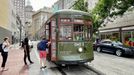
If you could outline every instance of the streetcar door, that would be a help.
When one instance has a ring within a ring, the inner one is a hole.
[[[50,33],[51,31],[50,37],[51,35],[50,39],[51,37],[51,61],[56,61],[56,20],[54,19],[52,19],[51,24]]]
[[[45,32],[46,36],[45,34],[46,38],[47,40],[48,38],[48,42],[51,38],[51,29],[50,31],[51,26],[51,22],[49,22],[46,26],[46,34]],[[48,46],[48,50],[47,59],[50,60],[51,60],[51,43],[49,47]]]

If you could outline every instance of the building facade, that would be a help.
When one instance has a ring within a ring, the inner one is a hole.
[[[123,16],[118,16],[113,22],[109,22],[105,27],[100,28],[100,32],[102,40],[103,39],[110,38],[111,39],[115,38],[117,40],[122,42],[127,45],[132,46],[134,46],[134,11],[128,11],[130,12],[126,12]]]
[[[39,39],[39,35],[37,34],[40,34],[39,29],[41,29],[41,28],[43,24],[43,22],[44,24],[46,20],[47,22],[47,19],[51,17],[52,13],[52,9],[47,7],[45,7],[41,9],[36,12],[32,15],[32,35],[36,41],[36,39]]]
[[[12,0],[14,4],[16,11],[16,16],[17,14],[20,18],[21,22],[22,27],[21,25],[22,29],[22,34],[21,32],[22,36],[20,37],[24,38],[25,36],[24,26],[25,24],[25,12],[24,14],[25,6],[25,0]]]
[[[18,28],[16,22],[16,11],[12,0],[1,0],[0,3],[0,10],[1,8],[0,15],[0,42],[2,42],[4,37],[8,37],[7,36],[12,40],[10,40],[13,44],[16,40],[17,42],[18,37],[19,39],[17,32],[18,34]]]
[[[31,31],[32,27],[32,18],[33,12],[34,14],[33,8],[29,0],[27,0],[27,2],[25,3],[27,3],[25,7],[25,36],[29,37],[31,40],[32,36],[31,38],[32,33],[32,29]]]
[[[72,8],[76,1],[79,1],[77,0],[58,0],[57,3],[56,1],[52,7],[53,8],[53,12],[56,12],[57,10],[66,9],[71,9]]]
[[[16,15],[17,13],[20,17],[22,24],[23,25],[25,25],[25,12],[24,14],[25,6],[25,0],[14,0],[13,3],[14,1],[14,5],[16,9]]]
[[[114,22],[108,22],[106,25],[106,26],[99,28],[99,31],[101,39],[109,39],[121,41],[123,43],[130,46],[134,46],[134,10],[132,11],[127,12],[122,16],[117,16],[115,20],[112,21]],[[88,0],[88,6],[89,10],[92,10],[95,6],[97,4],[98,0]]]
[[[74,4],[78,2],[80,0],[59,0],[55,3],[54,3],[53,7],[52,5],[53,9],[54,12],[58,10],[65,9],[72,9]],[[84,0],[88,2],[88,9],[91,10],[93,9],[98,1],[99,0]]]

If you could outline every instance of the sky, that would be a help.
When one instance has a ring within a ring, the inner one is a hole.
[[[45,7],[43,6],[50,7],[57,1],[59,0],[30,0],[31,4],[33,7],[33,8],[35,11],[39,9]],[[26,0],[26,1],[27,1],[28,0]]]

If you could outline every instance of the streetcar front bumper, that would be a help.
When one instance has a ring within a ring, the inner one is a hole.
[[[94,59],[83,59],[85,60],[80,60],[70,61],[64,60],[56,61],[56,64],[65,64],[72,65],[79,64],[83,64],[87,62],[90,62]]]

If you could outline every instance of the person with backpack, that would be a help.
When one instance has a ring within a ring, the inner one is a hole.
[[[47,54],[46,50],[50,43],[50,42],[47,41],[46,38],[44,38],[38,43],[37,47],[39,51],[40,63],[40,69],[48,67],[46,65],[46,58]],[[43,61],[44,58],[44,63]],[[43,66],[42,64],[43,62]]]
[[[26,59],[27,57],[30,63],[30,64],[34,64],[33,63],[30,58],[30,47],[28,41],[29,41],[28,38],[25,38],[23,43],[24,51],[24,62],[26,66],[27,64]]]
[[[1,50],[2,60],[3,58],[1,66],[2,70],[0,71],[7,71],[8,69],[9,68],[5,68],[6,63],[8,56],[8,52],[10,48],[9,38],[8,37],[4,38],[4,42],[2,44],[2,52]]]

